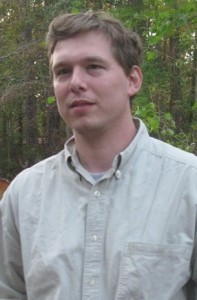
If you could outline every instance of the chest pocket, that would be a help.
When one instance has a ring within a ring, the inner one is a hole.
[[[189,266],[190,268],[190,260],[192,249],[193,248],[189,245],[169,244],[161,245],[138,243],[127,243],[125,247],[124,254],[122,258],[118,290],[116,300],[170,300],[179,299],[175,296],[189,279],[190,275]],[[186,299],[185,297],[181,298]]]

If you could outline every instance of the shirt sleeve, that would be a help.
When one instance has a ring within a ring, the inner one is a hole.
[[[195,217],[196,222],[194,223],[196,223],[194,235],[193,247],[193,251],[191,259],[191,279],[188,284],[188,295],[187,295],[189,300],[197,300],[197,172],[195,171],[194,175],[192,172],[192,177],[191,181],[192,183],[190,187],[190,191],[191,195],[189,196],[193,199],[192,203],[195,205],[193,209],[194,209],[196,218]]]
[[[193,300],[197,300],[197,241],[195,237],[194,249],[191,261],[191,279],[188,284],[188,290],[187,288],[188,294],[188,299]]]
[[[24,278],[23,269],[22,256],[20,244],[20,239],[16,224],[15,213],[14,208],[12,204],[11,199],[12,197],[14,200],[14,194],[13,189],[9,187],[0,203],[0,300],[16,299],[25,300],[27,299]]]

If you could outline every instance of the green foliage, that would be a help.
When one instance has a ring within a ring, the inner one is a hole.
[[[49,104],[53,104],[56,100],[54,96],[51,96],[47,98],[47,103]]]
[[[195,150],[196,144],[192,141],[191,132],[189,135],[183,132],[177,132],[177,130],[175,122],[170,112],[162,113],[160,116],[154,103],[147,103],[146,105],[142,107],[138,105],[135,105],[134,112],[134,116],[143,120],[148,128],[150,133],[152,136],[169,143],[186,151],[190,152],[194,152]]]
[[[158,114],[157,115],[156,107],[154,103],[150,102],[151,103],[147,103],[142,107],[138,105],[135,107],[135,111],[134,113],[135,117],[142,119],[146,124],[148,128],[150,133],[154,134],[158,133],[160,122],[160,118]]]
[[[68,131],[60,120],[56,109],[51,80],[48,69],[47,52],[45,48],[45,37],[49,23],[58,14],[68,12],[77,12],[92,9],[104,9],[120,19],[127,27],[132,28],[141,35],[144,46],[145,61],[143,66],[144,80],[142,90],[133,103],[132,114],[145,122],[151,135],[188,151],[197,153],[197,126],[196,71],[196,40],[197,33],[196,0],[145,0],[141,1],[119,0],[72,0],[37,0],[19,1],[13,0],[5,1],[1,0],[0,5],[0,12],[1,16],[0,27],[0,143],[1,150],[0,176],[12,178],[22,169],[60,150],[63,146]]]

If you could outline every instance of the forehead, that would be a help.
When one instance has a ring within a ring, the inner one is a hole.
[[[105,34],[101,32],[92,31],[87,33],[78,34],[72,37],[62,40],[58,41],[56,45],[53,53],[51,57],[51,65],[55,64],[63,59],[64,60],[66,59],[71,60],[77,58],[81,58],[87,56],[99,56],[108,59],[113,57],[112,51],[111,44],[110,40],[107,38]]]

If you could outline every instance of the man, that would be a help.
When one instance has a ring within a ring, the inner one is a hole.
[[[51,23],[47,37],[49,54],[50,67],[52,71],[54,90],[60,115],[73,130],[74,135],[66,144],[64,150],[58,154],[41,162],[19,174],[7,190],[1,204],[0,299],[57,300],[67,299],[71,300],[88,299],[111,300],[197,300],[196,285],[197,279],[196,252],[197,159],[192,155],[150,137],[145,126],[141,120],[133,119],[130,114],[130,102],[140,89],[142,81],[140,66],[142,59],[142,47],[138,36],[126,29],[116,20],[103,13],[81,13],[60,16]]]

